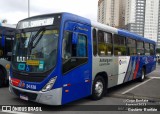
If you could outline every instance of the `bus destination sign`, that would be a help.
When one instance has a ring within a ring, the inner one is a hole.
[[[27,20],[20,22],[20,24],[19,28],[22,29],[29,28],[42,26],[53,25],[54,21],[54,20],[53,16],[52,18],[41,19],[35,20]]]

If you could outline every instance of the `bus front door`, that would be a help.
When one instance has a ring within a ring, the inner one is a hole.
[[[90,31],[91,31],[91,27],[79,23],[71,22],[67,22],[65,25],[63,41],[62,52],[62,74],[63,80],[62,103],[63,104],[82,98],[90,95],[91,93],[91,84],[92,80],[91,78],[92,72],[91,68],[92,64],[91,65],[92,61],[91,43],[90,45],[91,40]]]

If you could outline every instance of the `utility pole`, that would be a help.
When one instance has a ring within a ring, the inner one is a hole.
[[[30,0],[28,0],[28,17],[30,17]]]

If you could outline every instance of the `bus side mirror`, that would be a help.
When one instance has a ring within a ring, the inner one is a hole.
[[[78,33],[73,33],[72,36],[72,44],[77,44],[78,40]]]

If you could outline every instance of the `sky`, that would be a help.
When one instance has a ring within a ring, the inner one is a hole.
[[[59,12],[68,12],[76,14],[87,18],[95,21],[97,20],[97,16],[98,0],[30,0],[30,16],[38,15],[43,14]],[[5,19],[7,19],[8,22],[6,23],[11,24],[17,24],[19,20],[21,20],[28,17],[28,0],[0,0],[0,20]]]

